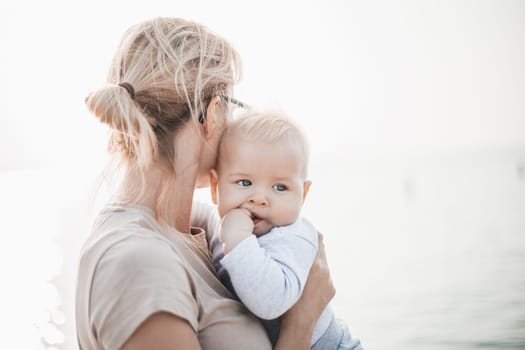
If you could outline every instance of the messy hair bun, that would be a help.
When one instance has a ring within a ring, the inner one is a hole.
[[[173,152],[171,143],[172,135],[189,119],[196,118],[197,112],[203,110],[213,96],[227,93],[240,76],[240,61],[237,53],[229,43],[212,33],[203,26],[183,19],[171,18],[157,18],[133,26],[126,32],[114,57],[108,77],[108,84],[100,89],[91,93],[86,99],[87,108],[102,122],[108,125],[113,131],[110,141],[110,150],[121,154],[128,160],[141,167],[148,167],[154,159],[171,156]]]

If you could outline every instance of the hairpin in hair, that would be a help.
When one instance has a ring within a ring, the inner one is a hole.
[[[121,83],[117,84],[122,87],[127,91],[131,98],[132,99],[134,99],[135,95],[135,91],[133,87],[130,83],[125,82],[121,82]]]

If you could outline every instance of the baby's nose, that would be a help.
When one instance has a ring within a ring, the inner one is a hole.
[[[268,204],[268,202],[265,196],[261,194],[254,194],[249,200],[250,203],[255,205],[262,206],[267,206]]]

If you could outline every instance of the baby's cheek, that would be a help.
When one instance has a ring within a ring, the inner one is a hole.
[[[235,202],[233,197],[231,193],[230,193],[226,190],[224,190],[219,192],[218,201],[218,207],[219,215],[222,217],[226,214],[233,209],[237,207],[234,202]]]
[[[218,212],[220,217],[223,218],[226,213],[225,210],[223,206],[219,205],[218,208]]]
[[[280,211],[279,219],[280,223],[276,226],[281,226],[290,224],[296,221],[299,215],[300,211],[300,207],[290,205],[284,208]]]

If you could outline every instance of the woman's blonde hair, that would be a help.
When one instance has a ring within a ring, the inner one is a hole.
[[[166,183],[174,184],[174,172],[171,166],[174,154],[173,143],[173,136],[181,126],[191,119],[197,122],[198,114],[205,112],[208,103],[214,96],[228,94],[233,86],[240,77],[240,60],[237,52],[228,42],[214,34],[204,26],[183,19],[173,18],[156,18],[133,26],[126,31],[111,64],[106,86],[89,94],[85,101],[90,111],[102,122],[108,125],[112,130],[109,145],[110,152],[120,156],[127,168],[138,170],[145,176],[145,171],[154,164],[167,170]],[[157,204],[157,215],[162,215],[172,190],[171,186],[163,186],[163,192]]]

